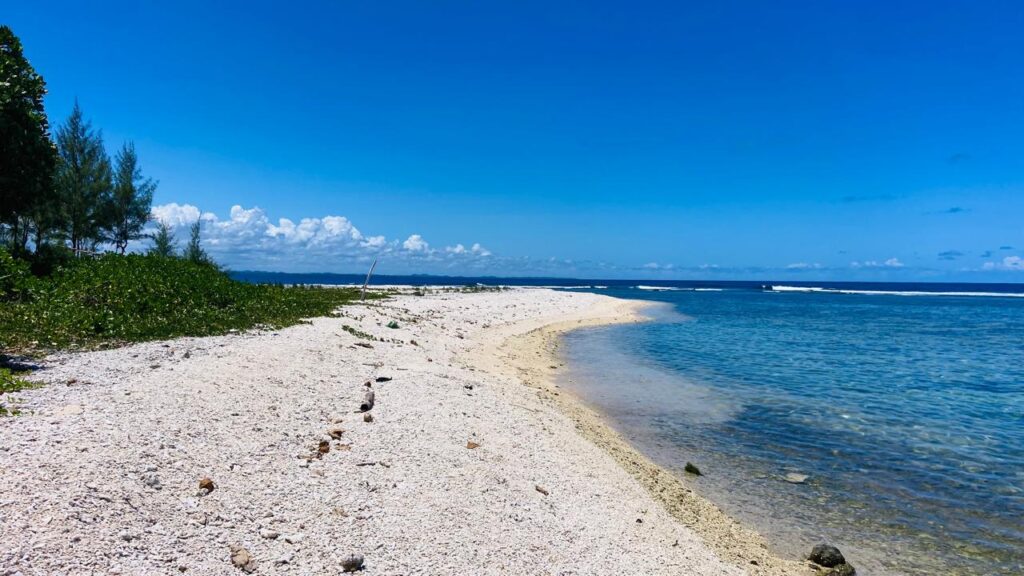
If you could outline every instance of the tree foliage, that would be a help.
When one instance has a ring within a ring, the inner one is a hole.
[[[92,129],[90,122],[84,119],[81,108],[76,100],[71,116],[57,131],[57,145],[59,157],[56,175],[56,186],[61,208],[61,231],[74,252],[93,250],[104,236],[106,208],[111,203],[112,181],[110,161],[104,148],[101,133]]]
[[[32,67],[24,55],[21,43],[8,26],[0,25],[0,224],[7,229],[5,235],[16,251],[23,251],[29,235],[29,228],[33,223],[34,209],[43,205],[44,196],[51,190],[55,156],[43,103],[46,87],[43,79]]]
[[[186,260],[198,264],[213,264],[212,260],[201,246],[201,220],[196,220],[190,227],[190,238],[183,255]]]
[[[156,232],[151,237],[153,243],[148,252],[149,255],[167,258],[174,257],[177,252],[177,247],[171,227],[167,223],[160,221],[158,223]]]
[[[104,219],[108,227],[107,239],[114,244],[116,251],[121,254],[125,253],[129,241],[143,238],[143,229],[149,218],[153,194],[156,188],[156,182],[148,178],[143,178],[133,142],[127,142],[117,154],[113,191],[107,206],[107,212]]]
[[[100,244],[108,242],[123,255],[130,241],[144,237],[143,230],[148,220],[156,182],[142,175],[134,143],[126,142],[116,156],[116,172],[112,171],[110,159],[104,146],[101,132],[92,128],[77,101],[71,114],[52,140],[43,102],[46,91],[45,82],[25,58],[21,43],[9,27],[0,25],[0,244],[9,246],[12,256],[31,259],[33,271],[49,271],[66,258],[65,244],[76,255],[95,250]],[[173,241],[165,245],[173,253]]]

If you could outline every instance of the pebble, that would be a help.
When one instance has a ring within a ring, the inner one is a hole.
[[[800,484],[805,483],[809,476],[805,474],[795,473],[786,473],[785,480],[788,482],[796,484]]]
[[[342,559],[341,563],[342,567],[345,572],[354,572],[362,569],[364,562],[364,557],[360,554],[351,554]]]
[[[156,490],[161,490],[162,486],[161,482],[159,478],[156,474],[151,473],[147,474],[143,477],[143,481],[145,485]]]

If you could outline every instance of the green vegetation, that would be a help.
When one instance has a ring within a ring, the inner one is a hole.
[[[176,243],[170,226],[167,223],[159,222],[156,233],[152,237],[153,244],[148,252],[150,255],[164,257],[173,257],[177,251]]]
[[[10,393],[14,393],[24,389],[36,387],[37,384],[21,379],[19,373],[13,372],[9,369],[5,368],[0,368],[0,399]],[[9,408],[0,402],[0,416],[15,415],[19,412],[15,409]]]
[[[386,327],[390,329],[398,329],[399,325],[397,321],[392,320],[386,324]]]
[[[131,342],[187,336],[204,336],[257,327],[277,328],[333,313],[337,307],[360,298],[359,290],[248,284],[231,280],[201,247],[201,220],[192,224],[187,245],[180,252],[168,223],[156,222],[148,255],[126,254],[130,242],[144,238],[157,182],[143,176],[134,144],[126,141],[111,162],[100,131],[92,128],[77,101],[71,114],[52,139],[43,104],[46,83],[25,58],[20,41],[7,26],[0,25],[0,397],[35,385],[4,366],[14,357],[39,355],[55,349],[109,347]],[[0,403],[0,416],[18,412]]]
[[[15,355],[36,354],[59,348],[86,348],[181,336],[204,336],[261,326],[282,327],[311,317],[330,314],[337,307],[359,297],[356,289],[325,289],[244,284],[229,279],[203,249],[200,241],[201,221],[194,222],[186,247],[180,252],[168,224],[157,221],[148,255],[125,255],[130,242],[144,238],[157,182],[143,176],[134,144],[125,142],[111,161],[100,130],[93,128],[76,101],[73,111],[52,137],[43,105],[46,88],[43,78],[32,68],[11,28],[0,24],[0,246],[0,297],[0,363]],[[2,393],[21,389],[23,382],[5,368],[0,383]]]
[[[375,340],[375,337],[365,332],[353,327],[349,325],[343,325],[342,329],[352,335],[360,339],[369,340]]]
[[[20,41],[7,26],[0,25],[0,221],[3,225],[1,232],[12,245],[26,245],[33,228],[48,227],[49,213],[47,202],[54,190],[52,179],[56,156],[43,103],[46,88],[43,78],[35,72],[24,56]]]
[[[112,161],[105,147],[101,131],[93,128],[76,100],[72,113],[51,138],[50,125],[44,110],[45,81],[32,67],[23,52],[21,43],[9,27],[0,25],[0,239],[14,256],[32,261],[34,267],[51,271],[55,259],[96,252],[100,246],[108,245],[123,255],[130,241],[144,238],[156,182],[143,176],[134,144],[125,142]]]
[[[110,346],[130,342],[186,336],[205,336],[260,326],[275,328],[297,323],[306,318],[328,315],[336,308],[359,298],[359,290],[248,284],[235,281],[213,266],[195,263],[185,259],[153,256],[108,254],[95,258],[76,260],[60,268],[50,277],[37,278],[28,273],[25,265],[0,249],[0,282],[0,348],[10,353],[35,354],[57,348]]]

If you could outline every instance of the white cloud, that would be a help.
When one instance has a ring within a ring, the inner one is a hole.
[[[197,207],[190,205],[180,205],[176,203],[170,203],[164,205],[152,207],[151,213],[154,220],[172,227],[176,227],[190,225],[200,218],[201,214]]]
[[[901,268],[905,266],[898,258],[894,257],[881,262],[870,260],[861,262],[859,261],[854,261],[850,263],[850,268]]]
[[[180,245],[187,238],[188,228],[198,219],[202,219],[202,244],[214,259],[226,267],[236,269],[270,269],[288,271],[346,271],[363,266],[374,258],[386,257],[394,272],[440,269],[457,272],[462,268],[469,272],[481,265],[491,253],[476,242],[469,248],[459,244],[438,254],[420,234],[412,234],[405,240],[390,240],[382,235],[365,236],[347,217],[333,215],[303,218],[296,222],[285,217],[272,221],[265,211],[257,207],[247,208],[237,205],[232,207],[226,220],[210,212],[203,213],[195,205],[170,203],[152,207],[153,219],[171,226]],[[142,241],[133,247],[137,250],[144,250],[149,242]]]
[[[987,262],[983,265],[983,269],[988,270],[1021,271],[1024,271],[1024,258],[1017,256],[1008,256],[997,262]]]
[[[429,252],[429,244],[418,234],[412,234],[402,244],[403,248],[412,252]]]

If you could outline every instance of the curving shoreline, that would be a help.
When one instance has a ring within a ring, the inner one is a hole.
[[[209,574],[335,574],[349,553],[365,556],[365,574],[462,574],[811,575],[811,568],[771,557],[761,540],[642,457],[589,411],[550,381],[558,334],[581,325],[640,321],[638,303],[598,295],[540,290],[458,293],[436,291],[341,308],[337,314],[283,329],[144,343],[109,350],[53,355],[32,378],[49,385],[18,393],[22,416],[0,420],[0,573]],[[369,380],[377,398],[368,421],[357,413]]]
[[[607,453],[678,521],[698,534],[713,551],[723,559],[751,574],[767,576],[788,576],[818,573],[805,562],[784,559],[772,554],[764,537],[752,529],[741,524],[687,485],[686,481],[656,464],[634,447],[609,425],[600,414],[557,383],[558,366],[563,362],[559,352],[562,336],[571,331],[586,327],[647,321],[644,311],[662,304],[654,302],[625,300],[604,296],[607,300],[582,313],[564,317],[525,321],[513,327],[499,345],[492,345],[473,350],[469,363],[480,368],[501,372],[520,379],[523,384],[538,389],[544,399],[570,418],[581,436]]]

